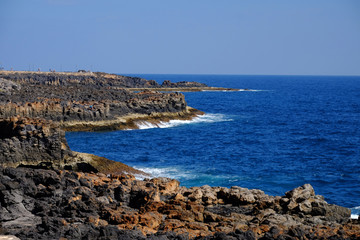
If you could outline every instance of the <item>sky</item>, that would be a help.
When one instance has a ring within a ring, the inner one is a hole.
[[[9,70],[38,70],[75,71],[79,69],[117,73],[212,74],[300,75],[360,75],[360,0],[170,0],[30,0],[0,0],[0,67]]]

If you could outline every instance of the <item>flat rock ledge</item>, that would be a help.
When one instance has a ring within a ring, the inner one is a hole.
[[[99,131],[122,130],[139,129],[139,126],[143,124],[152,124],[153,126],[157,126],[172,120],[190,120],[194,118],[206,114],[201,111],[188,106],[184,110],[179,112],[154,112],[147,114],[130,114],[116,118],[111,120],[95,121],[64,121],[60,123],[61,127],[64,131]]]
[[[322,196],[316,195],[311,185],[307,184],[287,192],[282,196],[269,196],[260,190],[237,187],[230,188],[205,186],[188,188],[180,186],[177,180],[165,178],[138,180],[132,175],[123,175],[96,173],[86,173],[62,170],[51,170],[24,168],[0,168],[0,235],[13,235],[21,239],[360,239],[360,225],[358,220],[350,220],[350,209],[326,203]]]

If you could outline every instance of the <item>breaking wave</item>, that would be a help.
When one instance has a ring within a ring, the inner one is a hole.
[[[180,170],[174,167],[157,168],[145,167],[134,167],[137,169],[151,175],[150,178],[151,178],[164,177],[175,179],[191,178],[194,175],[191,173],[186,171]],[[138,179],[140,179],[149,178],[149,176],[139,175],[134,176]]]
[[[354,219],[358,219],[358,218],[360,214],[360,206],[356,206],[358,207],[351,208],[351,218]]]
[[[142,129],[161,128],[169,128],[187,124],[204,123],[211,123],[218,122],[233,121],[233,119],[227,117],[226,115],[222,114],[206,114],[194,118],[191,120],[171,120],[167,122],[163,122],[161,121],[158,123],[154,123],[148,122],[146,121],[137,123],[137,125],[138,129]]]
[[[248,89],[232,89],[228,90],[202,90],[202,92],[258,92],[267,91],[269,90],[264,90]]]

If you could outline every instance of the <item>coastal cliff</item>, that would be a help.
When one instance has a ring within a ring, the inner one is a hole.
[[[154,81],[103,73],[59,73],[13,72],[0,71],[0,234],[14,235],[22,239],[223,239],[360,239],[360,220],[350,220],[350,210],[344,207],[328,204],[322,196],[316,195],[312,186],[306,184],[279,196],[269,196],[262,191],[236,187],[229,188],[208,186],[188,188],[182,187],[177,180],[164,178],[138,180],[133,176],[152,177],[147,174],[124,164],[90,154],[71,151],[65,139],[65,131],[87,131],[137,128],[140,123],[147,122],[158,123],[175,119],[190,119],[203,113],[187,105],[183,94],[175,92],[158,92],[150,89],[203,88],[203,84],[191,82],[172,83],[167,81],[160,85]],[[143,89],[134,93],[133,88]]]
[[[0,166],[9,167],[24,167],[48,169],[65,169],[86,172],[121,173],[127,173],[147,175],[146,173],[135,169],[122,163],[113,161],[90,154],[82,153],[71,151],[65,138],[65,131],[61,129],[60,124],[50,120],[46,120],[39,118],[12,117],[7,119],[0,119],[0,130],[1,134],[0,139]]]
[[[169,93],[163,93],[147,90],[140,92],[134,92],[130,91],[125,88],[119,88],[120,83],[102,80],[102,78],[93,80],[82,79],[82,81],[70,79],[66,81],[63,75],[59,75],[61,80],[47,80],[46,75],[35,74],[36,78],[32,74],[28,75],[22,74],[22,78],[11,75],[1,76],[9,79],[0,79],[0,87],[3,86],[0,90],[0,117],[7,118],[15,116],[26,117],[38,117],[62,123],[79,121],[83,124],[85,122],[108,121],[113,128],[114,121],[121,117],[138,114],[151,116],[172,113],[174,118],[178,115],[190,118],[200,113],[200,111],[189,111],[183,94],[175,92]],[[134,86],[140,85],[132,83],[137,79],[130,78],[129,86]],[[148,81],[140,86],[151,85]],[[122,80],[122,84],[126,85]]]

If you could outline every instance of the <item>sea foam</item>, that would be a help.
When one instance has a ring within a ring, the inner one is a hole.
[[[188,171],[184,171],[174,167],[157,168],[147,167],[137,167],[135,166],[134,168],[147,173],[150,174],[150,178],[167,177],[167,178],[176,179],[181,179],[185,178],[186,179],[194,177],[194,175]],[[149,176],[142,175],[138,174],[139,175],[135,175],[136,178],[142,180],[146,178],[149,178]]]
[[[258,92],[267,91],[269,90],[264,90],[248,89],[235,89],[237,90],[233,89],[235,90],[202,90],[202,92]]]
[[[142,129],[161,128],[168,128],[175,127],[187,124],[204,123],[223,122],[228,121],[232,121],[234,120],[230,118],[223,114],[206,114],[196,117],[191,120],[171,120],[167,122],[160,121],[159,123],[153,123],[145,121],[137,123],[137,125],[138,129]]]
[[[358,207],[351,208],[351,219],[358,219],[360,214],[360,206],[356,206]]]

